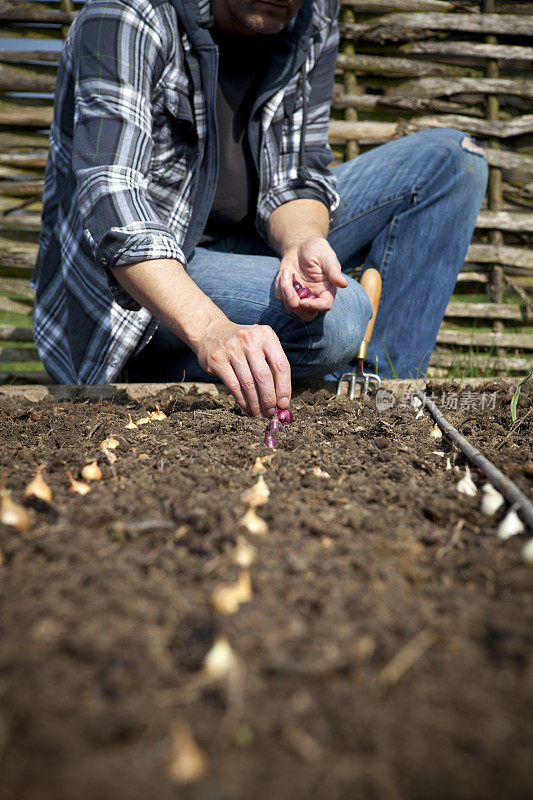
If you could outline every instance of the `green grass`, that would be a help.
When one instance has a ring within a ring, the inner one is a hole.
[[[505,363],[505,358],[501,359],[492,350],[488,352],[480,352],[478,349],[472,348],[465,354],[467,357],[463,364],[447,368],[437,368],[447,372],[445,377],[454,378],[471,378],[480,377],[484,378],[497,377],[510,377],[514,374]],[[482,359],[482,358],[493,357],[494,361],[489,367]]]

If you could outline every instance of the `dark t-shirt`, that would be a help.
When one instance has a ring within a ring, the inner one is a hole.
[[[205,244],[220,237],[243,232],[247,229],[253,229],[258,191],[258,181],[257,172],[248,142],[247,127],[253,105],[265,66],[265,47],[262,37],[224,36],[216,32],[212,35],[219,47],[219,72],[217,90],[217,120],[219,139],[219,170],[217,186],[211,210],[201,242]]]

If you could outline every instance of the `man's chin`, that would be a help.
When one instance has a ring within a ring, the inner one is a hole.
[[[258,4],[261,8],[253,14],[250,14],[243,22],[251,33],[262,34],[274,34],[278,33],[287,25],[291,18],[291,15],[286,6],[267,2],[267,0],[259,0]]]

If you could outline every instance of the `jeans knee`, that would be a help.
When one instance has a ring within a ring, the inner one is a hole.
[[[486,156],[482,149],[472,139],[470,135],[459,129],[449,128],[451,129],[439,129],[439,139],[441,144],[446,146],[449,153],[449,157],[453,163],[453,170],[464,193],[471,196],[480,202],[486,190],[488,179],[488,164]]]
[[[469,135],[464,134],[461,140],[460,145],[463,161],[463,172],[471,194],[478,198],[480,204],[487,188],[489,172],[488,163],[486,156],[480,147],[473,142]]]
[[[486,190],[488,181],[488,164],[484,152],[464,131],[453,128],[435,128],[414,135],[421,137],[420,146],[424,146],[427,155],[433,153],[438,160],[431,178],[427,185],[432,192],[436,188],[438,192],[444,191],[455,199],[449,208],[460,218],[466,214],[470,219],[471,214],[478,212]]]

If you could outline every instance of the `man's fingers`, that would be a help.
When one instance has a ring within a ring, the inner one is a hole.
[[[323,312],[327,311],[332,307],[337,289],[331,289],[323,292],[317,297],[313,299],[309,298],[300,300],[300,310],[303,309],[318,312]]]
[[[272,372],[263,352],[254,352],[247,355],[250,370],[254,380],[261,409],[264,415],[270,417],[274,415],[277,403],[276,389]]]
[[[241,387],[240,382],[234,370],[229,363],[223,367],[222,366],[216,370],[216,373],[229,390],[242,411],[246,413],[250,413],[250,409],[247,400]]]
[[[280,285],[280,278],[279,273],[276,277],[275,284],[275,296],[278,301],[283,302],[283,297]]]
[[[330,283],[339,288],[346,288],[348,284],[346,277],[343,275],[341,266],[333,250],[330,247],[330,251],[328,254],[328,258],[324,259],[323,271]]]
[[[265,346],[264,353],[273,377],[273,381],[275,385],[275,390],[276,406],[283,408],[287,408],[290,402],[292,389],[291,380],[290,364],[276,335],[269,346]]]
[[[233,356],[230,363],[239,381],[240,387],[246,399],[250,412],[253,416],[257,416],[261,414],[263,410],[259,396],[254,375],[246,358]]]
[[[294,311],[299,305],[300,301],[298,295],[293,286],[293,274],[290,270],[282,269],[279,273],[279,284],[281,289],[282,299],[288,311]]]

